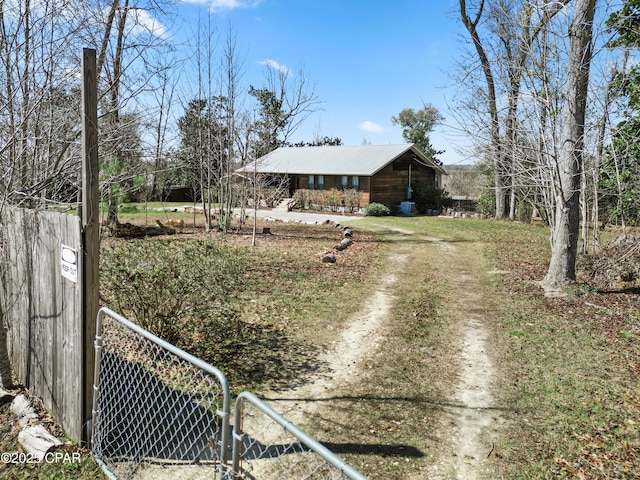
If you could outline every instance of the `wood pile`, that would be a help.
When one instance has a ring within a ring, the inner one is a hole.
[[[183,219],[175,219],[171,218],[166,221],[166,222],[170,229],[171,228],[175,228],[178,232],[182,232],[185,226],[185,223]],[[160,227],[167,228],[159,221],[161,220],[156,220],[157,226],[162,226]]]
[[[631,288],[640,285],[640,237],[630,236],[621,236],[611,241],[608,245],[589,255],[581,255],[578,260],[577,265],[580,274],[585,277],[584,281],[600,288]]]
[[[108,228],[108,235],[119,238],[141,238],[153,236],[168,235],[172,235],[176,234],[176,229],[172,227],[166,226],[156,219],[156,225],[148,226],[140,226],[129,223],[118,223],[109,227]]]

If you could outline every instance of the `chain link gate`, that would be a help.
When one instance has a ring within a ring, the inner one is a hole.
[[[164,341],[106,307],[98,312],[95,343],[96,353],[92,415],[92,449],[96,460],[111,479],[179,479],[328,480],[368,480],[363,475],[249,392],[240,393],[236,401],[233,433],[230,426],[230,396],[228,382],[220,370]]]
[[[217,369],[153,335],[120,315],[103,307],[98,314],[96,333],[96,360],[94,378],[94,395],[92,413],[92,448],[96,459],[108,475],[116,478],[177,479],[222,478],[228,460],[230,399],[227,378]]]
[[[236,400],[233,435],[234,442],[233,451],[233,479],[279,480],[284,479],[330,480],[368,480],[365,476],[267,405],[250,392],[242,392]]]

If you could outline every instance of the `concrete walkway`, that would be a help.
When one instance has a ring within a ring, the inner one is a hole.
[[[342,215],[326,212],[309,212],[285,211],[266,209],[258,209],[257,214],[258,218],[262,218],[267,220],[299,223],[320,224],[328,220],[341,224],[362,219],[362,216],[356,216]],[[252,218],[254,214],[254,209],[246,209],[244,214]],[[240,209],[234,209],[234,214],[240,215]]]

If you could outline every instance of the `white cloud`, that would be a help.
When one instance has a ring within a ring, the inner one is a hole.
[[[142,9],[137,8],[131,10],[133,18],[134,24],[132,28],[132,33],[149,33],[159,38],[167,39],[167,31],[163,24],[155,18],[151,17],[147,11]]]
[[[181,0],[185,3],[200,5],[207,5],[210,12],[215,12],[229,10],[239,9],[254,8],[260,4],[264,0]]]
[[[370,133],[374,133],[379,134],[384,132],[385,130],[382,126],[373,122],[367,120],[367,121],[364,122],[360,124],[360,130]]]
[[[286,66],[274,60],[270,59],[268,59],[258,62],[262,65],[266,65],[269,68],[273,69],[280,72],[284,74],[288,74],[290,73],[290,69]]]

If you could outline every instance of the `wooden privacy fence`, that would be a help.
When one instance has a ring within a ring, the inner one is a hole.
[[[75,216],[49,211],[36,211],[5,206],[2,212],[2,226],[5,239],[0,269],[3,274],[0,298],[8,326],[9,352],[13,367],[20,381],[43,401],[45,407],[57,420],[74,441],[88,441],[89,428],[84,428],[92,413],[95,321],[98,310],[99,227],[97,86],[96,53],[94,49],[83,49],[82,62],[82,175],[80,215]]]
[[[20,381],[42,399],[45,406],[73,439],[79,440],[82,436],[83,414],[83,325],[81,221],[79,217],[60,213],[6,207],[3,213],[3,221],[8,239],[4,255],[6,276],[3,280],[2,301],[6,308],[5,315],[9,328],[9,352],[13,367]]]
[[[81,256],[82,244],[80,217],[59,213],[6,207],[3,213],[7,239],[4,262],[6,276],[3,280],[2,300],[9,329],[9,352],[13,367],[20,381],[42,399],[45,407],[57,419],[72,438],[80,440],[82,431],[82,374],[83,352]]]

